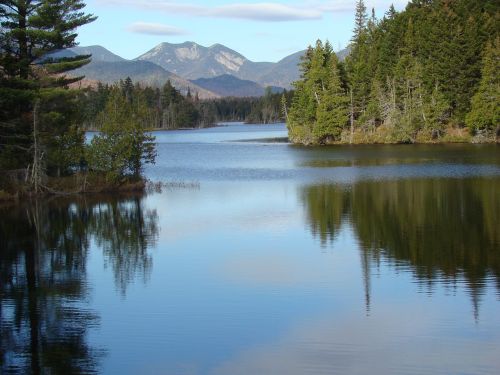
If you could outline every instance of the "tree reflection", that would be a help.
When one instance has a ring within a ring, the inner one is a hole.
[[[74,201],[57,200],[50,202],[35,201],[26,205],[0,209],[0,269],[0,373],[55,374],[89,374],[98,372],[99,363],[104,351],[90,346],[87,341],[89,329],[98,325],[98,316],[86,307],[90,292],[86,273],[86,267],[90,241],[94,239],[104,246],[107,259],[112,263],[119,289],[124,290],[123,280],[131,281],[131,275],[147,273],[151,265],[151,260],[147,250],[157,236],[156,212],[143,210],[139,197],[109,199],[96,198],[92,200],[82,199]]]
[[[139,196],[125,201],[117,201],[101,204],[94,208],[90,227],[99,247],[103,249],[106,259],[107,265],[111,264],[115,278],[117,288],[124,294],[129,283],[138,275],[142,276],[145,281],[151,273],[152,259],[147,250],[155,244],[158,234],[158,216],[156,211],[152,210],[144,211]]]
[[[433,284],[438,281],[446,285],[455,285],[461,279],[465,280],[476,310],[488,280],[494,280],[500,291],[500,232],[497,227],[500,220],[500,179],[471,179],[465,180],[443,179],[409,179],[389,182],[359,182],[348,188],[335,185],[306,186],[302,193],[312,231],[324,245],[335,238],[342,224],[348,222],[354,229],[361,246],[361,258],[367,291],[367,303],[369,309],[370,267],[382,260],[399,269],[411,270],[420,283],[432,289]]]

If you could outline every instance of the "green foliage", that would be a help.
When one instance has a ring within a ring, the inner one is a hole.
[[[496,0],[411,1],[403,12],[396,12],[392,6],[382,19],[377,20],[373,11],[370,19],[363,0],[357,0],[355,25],[349,53],[344,64],[338,66],[341,78],[344,65],[347,78],[342,79],[342,87],[349,89],[353,96],[349,111],[354,119],[350,137],[346,137],[347,130],[341,136],[342,141],[353,138],[376,141],[412,143],[418,141],[432,141],[437,138],[448,139],[447,129],[461,127],[466,123],[474,131],[491,133],[496,131],[498,123],[498,54],[493,58],[494,46],[484,53],[488,39],[495,42],[499,37],[498,19],[500,14],[500,4]],[[312,135],[312,124],[317,123],[318,87],[324,80],[319,49],[320,45],[308,49],[302,68],[303,73],[300,81],[295,83],[297,92],[288,123],[292,140],[301,143],[321,143],[322,139]],[[327,107],[322,116],[322,124],[332,124],[338,105]]]
[[[271,123],[284,122],[286,117],[285,108],[287,110],[291,102],[291,98],[293,97],[293,92],[289,91],[285,91],[282,93],[274,93],[268,88],[265,95],[259,98],[246,98],[251,101],[250,113],[246,116],[245,122],[250,123],[258,123],[267,124]]]
[[[302,64],[302,73],[303,79],[295,84],[295,92],[289,112],[288,125],[290,138],[295,142],[304,143],[327,143],[339,140],[343,128],[348,124],[348,106],[349,100],[345,93],[340,64],[329,43],[324,44],[318,40],[315,47],[308,50]]]
[[[338,62],[337,58],[333,52],[327,51],[328,57],[325,68],[327,75],[324,82],[324,88],[318,102],[316,117],[317,121],[313,128],[313,134],[317,143],[326,143],[330,141],[334,141],[339,139],[342,131],[346,126],[349,119],[349,114],[348,110],[349,100],[342,87],[340,72],[338,68]]]
[[[118,182],[128,178],[139,179],[144,165],[155,163],[156,154],[154,136],[149,135],[145,126],[147,124],[148,110],[144,97],[139,93],[135,93],[133,87],[130,91],[124,90],[120,87],[113,87],[104,110],[99,115],[102,125],[100,134],[95,135],[87,149],[86,153],[90,171],[104,172],[111,181]]]
[[[383,88],[380,82],[376,78],[372,82],[372,86],[370,92],[366,109],[362,116],[360,117],[359,122],[365,125],[365,128],[372,130],[381,123],[382,115],[382,101],[385,94],[383,91]]]
[[[83,136],[76,128],[79,121],[79,115],[75,101],[75,92],[64,88],[81,78],[66,78],[64,72],[83,66],[90,61],[88,56],[57,59],[50,56],[52,52],[75,45],[76,34],[75,29],[92,21],[96,18],[82,11],[85,5],[81,0],[10,0],[0,2],[0,161],[0,169],[25,169],[29,167],[43,169],[43,173],[60,175],[73,172],[79,161],[83,146]]]
[[[218,122],[233,121],[238,121],[250,123],[275,123],[285,120],[281,98],[285,96],[286,106],[290,105],[293,95],[293,91],[286,91],[282,93],[273,93],[269,90],[265,96],[258,98],[251,97],[247,98],[236,98],[230,97],[206,100],[201,100],[196,96],[184,96],[168,81],[161,89],[136,85],[129,78],[119,84],[125,96],[129,97],[133,93],[143,95],[148,113],[144,120],[146,128],[155,129],[199,128],[211,126]],[[104,109],[109,96],[114,87],[99,84],[96,89],[87,89],[80,93],[79,99],[84,123],[86,129],[97,130],[102,127],[102,117],[98,116]]]
[[[428,99],[424,102],[423,106],[424,120],[426,129],[431,131],[432,138],[435,138],[443,133],[445,121],[447,120],[448,114],[450,107],[444,95],[439,88],[437,83],[434,89],[431,94],[426,96]]]
[[[487,44],[484,54],[482,72],[482,78],[477,92],[472,99],[472,107],[470,112],[466,118],[466,124],[472,131],[477,132],[485,131],[486,133],[490,133],[499,129],[500,125],[500,80],[499,76],[500,68],[500,37],[497,37],[494,41]]]

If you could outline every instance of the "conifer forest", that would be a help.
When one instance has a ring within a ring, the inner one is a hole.
[[[292,141],[305,144],[346,143],[399,143],[471,141],[482,142],[496,140],[500,131],[499,81],[500,61],[500,23],[499,2],[493,1],[443,0],[439,1],[417,0],[411,1],[403,12],[397,12],[392,6],[380,20],[367,9],[363,0],[357,0],[355,24],[348,57],[343,63],[337,59],[329,42],[318,41],[315,46],[309,47],[301,65],[302,79],[295,84],[296,92],[288,116],[288,125]]]

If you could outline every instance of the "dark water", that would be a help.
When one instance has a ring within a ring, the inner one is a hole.
[[[445,146],[375,146],[302,148],[275,141],[287,136],[283,126],[230,126],[205,130],[158,133],[159,162],[146,173],[155,181],[196,182],[183,188],[176,185],[145,197],[131,195],[53,199],[0,207],[0,373],[87,374],[492,374],[500,373],[500,154],[498,146],[451,145]]]

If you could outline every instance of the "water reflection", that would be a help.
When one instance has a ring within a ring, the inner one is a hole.
[[[97,198],[90,200],[82,198],[76,201],[59,200],[50,202],[36,201],[19,206],[0,208],[0,216],[9,218],[0,222],[0,373],[63,374],[82,374],[97,373],[104,351],[100,348],[91,347],[88,342],[89,330],[99,325],[99,317],[87,307],[90,292],[86,269],[90,243],[94,240],[102,246],[114,272],[118,288],[123,292],[134,274],[147,275],[151,266],[151,260],[147,250],[157,236],[157,217],[155,212],[143,210],[139,197]]]
[[[500,179],[407,179],[382,183],[370,182],[360,182],[348,187],[328,184],[304,187],[302,191],[302,199],[306,207],[308,222],[312,233],[319,238],[323,246],[334,240],[343,225],[352,225],[360,244],[362,269],[364,276],[367,309],[370,310],[370,271],[383,262],[397,269],[411,272],[423,289],[432,292],[435,283],[453,288],[464,281],[470,294],[477,319],[480,301],[486,286],[493,282],[500,292],[500,233],[497,226],[500,221]]]
[[[115,279],[116,286],[122,294],[126,294],[126,289],[136,276],[140,276],[146,281],[152,270],[152,258],[147,250],[155,245],[158,235],[158,216],[156,210],[143,210],[140,197],[135,196],[127,200],[100,203],[92,209],[92,218],[89,228],[96,240],[98,247],[103,249],[107,266],[111,266]]]

